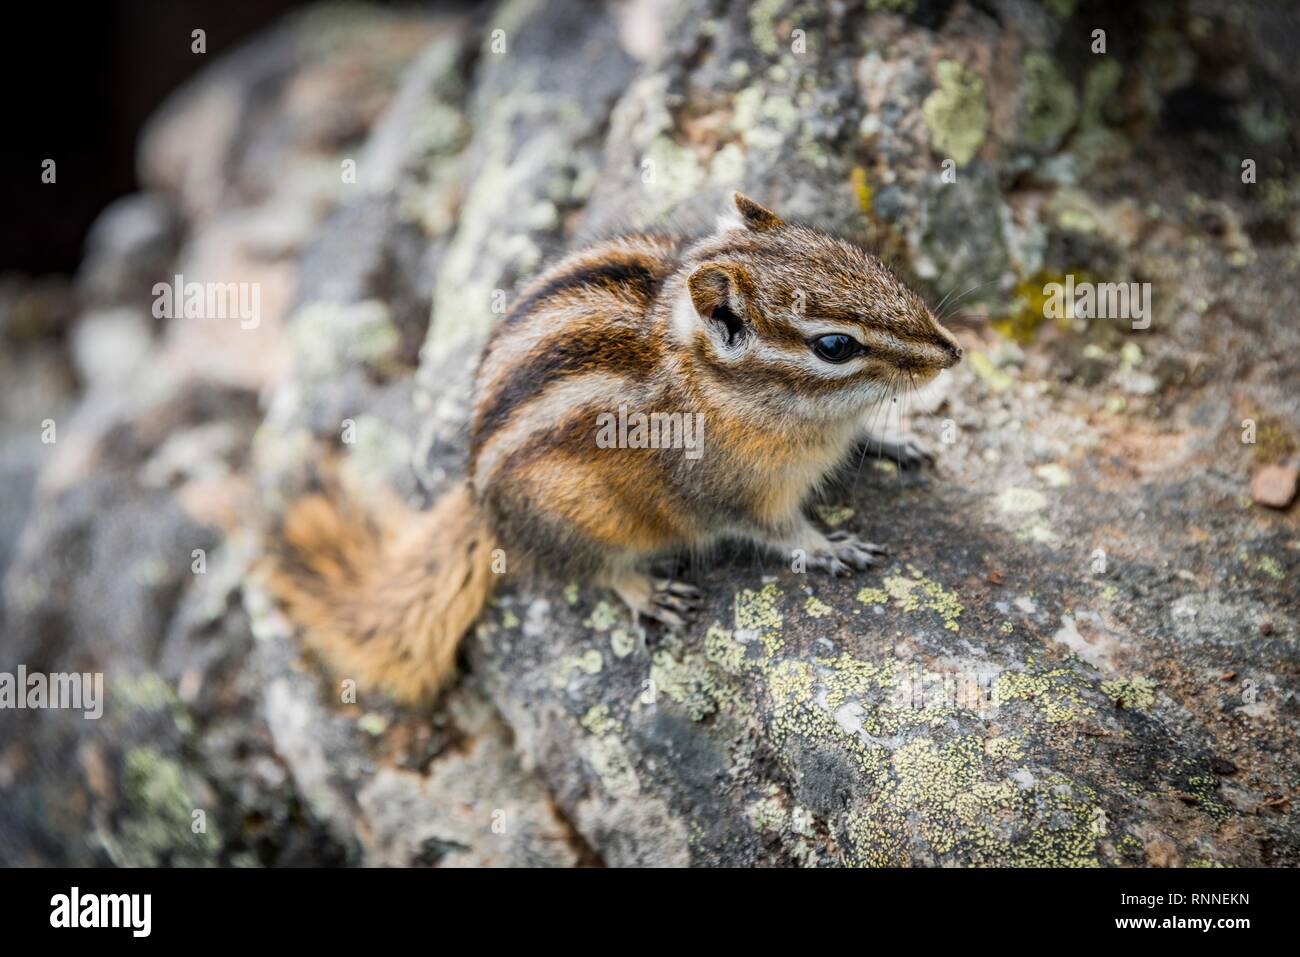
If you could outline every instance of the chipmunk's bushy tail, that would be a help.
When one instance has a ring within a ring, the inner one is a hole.
[[[493,587],[492,556],[493,538],[467,484],[461,483],[423,513],[394,502],[364,513],[340,491],[314,492],[295,502],[285,515],[268,564],[267,584],[292,621],[302,629],[306,646],[321,655],[339,679],[354,678],[360,686],[387,692],[402,703],[429,702],[453,675],[458,643],[480,613]]]

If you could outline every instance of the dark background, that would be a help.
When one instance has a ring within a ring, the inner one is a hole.
[[[0,34],[0,75],[9,112],[0,161],[6,193],[0,227],[0,274],[17,271],[32,275],[73,272],[78,262],[85,232],[101,209],[115,198],[136,190],[135,153],[141,126],[175,87],[257,30],[303,3],[299,0],[120,0],[111,2],[14,4],[6,8]],[[48,157],[57,161],[57,184],[41,183],[41,163]],[[191,53],[191,30],[206,30],[207,53]]]

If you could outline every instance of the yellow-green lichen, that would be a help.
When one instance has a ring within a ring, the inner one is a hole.
[[[588,675],[595,675],[603,669],[603,657],[600,651],[595,649],[591,649],[580,655],[570,655],[562,657],[556,664],[553,671],[553,682],[556,687],[562,688],[568,683],[571,673],[576,670]]]
[[[783,591],[774,583],[769,583],[759,591],[744,589],[736,594],[734,608],[735,628],[749,630],[782,629],[784,622],[783,616],[778,606]]]
[[[787,816],[785,804],[777,793],[775,786],[771,786],[767,795],[749,804],[745,810],[746,817],[753,828],[760,832],[781,832],[785,827]]]
[[[158,711],[178,705],[179,701],[175,692],[167,681],[155,672],[146,671],[141,673],[123,675],[114,682],[113,691],[116,702],[134,710],[149,711]]]
[[[608,792],[615,797],[632,797],[640,792],[640,783],[626,746],[616,733],[608,733],[601,735],[594,735],[589,740],[587,752],[588,761]]]
[[[951,158],[959,165],[964,165],[974,157],[984,139],[988,121],[988,116],[983,79],[956,61],[944,60],[936,65],[937,88],[922,103],[922,115],[930,131],[933,150],[940,155]]]
[[[777,21],[786,0],[758,0],[749,6],[749,15],[751,39],[757,50],[770,57],[775,56],[780,52],[780,39],[777,33]]]
[[[1023,735],[998,735],[986,740],[977,734],[949,732],[960,712],[948,701],[937,700],[924,709],[890,702],[882,693],[899,682],[901,663],[891,658],[877,664],[845,654],[811,661],[782,660],[764,669],[770,695],[773,728],[780,740],[796,737],[835,743],[856,761],[873,797],[869,805],[856,808],[846,819],[849,859],[857,864],[895,866],[910,864],[918,851],[925,855],[953,855],[964,862],[988,865],[1084,866],[1097,864],[1097,841],[1110,827],[1092,789],[1057,773],[1037,778],[1016,766],[1028,753]],[[1062,670],[1012,676],[999,687],[1002,700],[1022,697],[1038,706],[1047,722],[1088,713],[1073,675]],[[754,811],[770,822],[775,820],[777,805],[766,802]]]
[[[831,527],[837,527],[852,518],[855,513],[853,508],[843,505],[817,504],[813,510],[822,522]]]
[[[795,133],[801,120],[800,109],[793,100],[775,88],[770,89],[754,86],[741,91],[736,95],[733,105],[733,127],[739,134],[745,145],[752,149],[769,150],[779,149]]]
[[[117,724],[130,720],[132,711],[157,712],[169,712],[178,730],[184,735],[193,731],[193,718],[169,682],[156,672],[144,671],[139,673],[123,675],[116,680],[109,703],[114,704],[110,718]]]
[[[873,215],[874,191],[869,181],[867,173],[864,167],[858,166],[851,171],[851,184],[860,209],[864,216],[870,219]]]
[[[705,656],[698,653],[686,653],[679,662],[666,651],[659,651],[653,658],[650,677],[656,689],[685,707],[692,720],[700,721],[734,699],[736,691]]]
[[[969,356],[969,360],[974,371],[992,392],[1005,392],[1014,385],[1014,381],[1009,374],[995,366],[986,354],[978,350],[972,350]]]
[[[614,717],[608,704],[601,703],[589,707],[580,720],[580,724],[590,735],[586,742],[585,750],[588,761],[609,793],[617,797],[632,796],[640,791],[639,779],[626,746],[620,736],[623,729],[622,721]]]
[[[938,583],[922,576],[914,569],[910,569],[912,577],[896,575],[886,577],[883,584],[886,592],[908,612],[926,609],[936,612],[943,620],[945,629],[955,632],[961,630],[957,620],[965,609],[955,593],[946,589]]]
[[[1155,703],[1156,682],[1142,675],[1116,677],[1102,682],[1101,691],[1119,707],[1131,710],[1143,711],[1152,708]]]
[[[1262,463],[1281,463],[1289,459],[1297,450],[1297,441],[1279,419],[1273,416],[1252,414],[1248,416],[1256,421],[1255,445],[1253,452],[1256,461]]]
[[[707,629],[704,639],[705,656],[711,662],[731,674],[739,673],[745,660],[746,650],[744,645],[734,640],[732,632],[715,623]]]
[[[998,505],[1001,510],[1008,513],[1019,514],[1041,510],[1046,506],[1046,499],[1041,492],[1031,489],[1011,487],[1004,490],[998,497]]]
[[[1041,492],[1033,489],[1011,487],[1004,490],[999,496],[997,501],[1000,511],[1020,518],[1014,531],[1018,538],[1027,541],[1043,543],[1052,543],[1057,537],[1044,515],[1039,514],[1045,507],[1048,502]]]
[[[867,813],[855,813],[848,816],[847,826],[853,863],[863,867],[904,867],[911,863],[910,834],[911,830],[907,814],[889,803],[876,801]]]
[[[884,589],[867,586],[860,589],[856,596],[856,600],[861,603],[869,605],[883,605],[887,603],[890,596]]]
[[[1035,468],[1035,474],[1050,488],[1062,488],[1071,484],[1071,476],[1065,468],[1056,463],[1048,463]]]
[[[607,704],[597,704],[589,708],[580,721],[583,728],[596,736],[622,732],[623,725],[621,721],[611,716],[610,709]]]
[[[1077,114],[1078,98],[1073,88],[1048,54],[1036,50],[1025,55],[1022,65],[1022,84],[1020,130],[1021,138],[1030,146],[1043,149],[1054,149],[1074,124]]]
[[[373,737],[379,737],[388,729],[389,721],[385,716],[377,712],[367,712],[357,719],[357,725],[358,729]]]
[[[1052,298],[1048,291],[1054,284],[1063,288],[1067,278],[1064,273],[1040,270],[1016,284],[1008,310],[993,321],[992,326],[1002,335],[1023,346],[1033,342],[1041,326],[1048,318],[1049,310],[1048,305]],[[1091,275],[1084,270],[1076,269],[1071,271],[1075,278],[1076,284],[1091,280]],[[1059,326],[1068,328],[1073,318],[1067,314],[1056,321]],[[1066,310],[1072,310],[1072,303],[1065,302]],[[993,367],[986,356],[984,361]],[[1008,376],[1007,385],[1011,382]]]
[[[213,864],[221,842],[209,809],[201,808],[186,781],[185,771],[178,762],[151,747],[139,747],[127,753],[124,770],[125,815],[115,836],[104,835],[110,856],[120,866],[143,866],[164,864],[176,866],[199,866]],[[205,811],[204,828],[196,832],[193,826],[195,810]]]
[[[1218,793],[1219,781],[1216,776],[1207,772],[1189,774],[1187,781],[1197,805],[1213,816],[1221,819],[1233,816],[1233,812],[1224,802]]]
[[[761,640],[764,650],[764,660],[769,661],[780,651],[784,644],[783,635],[784,617],[778,605],[784,594],[775,583],[769,583],[760,590],[743,589],[735,595],[733,615],[736,631],[755,635]]]
[[[1013,762],[1018,762],[1024,758],[1026,752],[1021,739],[1011,735],[1001,735],[985,739],[984,744],[985,753],[992,759]]]
[[[610,632],[611,649],[616,658],[624,658],[633,653],[637,644],[636,636],[624,628],[616,628]]]
[[[772,702],[774,722],[788,733],[797,729],[791,726],[783,726],[786,720],[800,711],[801,707],[812,700],[814,683],[813,673],[809,663],[795,660],[783,660],[772,667],[768,675],[768,686]]]
[[[621,622],[621,615],[619,609],[609,601],[602,599],[596,604],[591,613],[583,622],[584,626],[599,632],[608,631]]]
[[[1009,779],[990,779],[978,738],[966,735],[943,741],[920,737],[895,750],[890,765],[892,776],[876,803],[890,805],[896,819],[907,808],[911,832],[938,854],[960,853],[976,865],[1096,866],[1097,809],[1091,789],[1078,785],[1059,775],[1025,790]],[[1012,828],[1021,829],[1014,842],[1006,837]]]
[[[1285,579],[1285,573],[1280,564],[1270,556],[1263,556],[1258,559],[1256,566],[1258,570],[1277,581],[1281,581]]]
[[[814,596],[809,595],[806,600],[804,606],[806,613],[813,618],[822,618],[828,616],[833,611],[832,607]]]
[[[843,653],[834,658],[818,658],[814,660],[818,668],[818,678],[826,689],[825,699],[827,707],[833,710],[838,708],[847,700],[864,698],[874,689],[887,687],[892,677],[896,663],[892,660],[883,666]]]
[[[1031,661],[1025,671],[1007,671],[998,676],[993,688],[993,701],[996,707],[1016,701],[1028,702],[1039,709],[1046,721],[1053,724],[1075,721],[1095,713],[1083,696],[1081,678],[1073,671],[1064,667],[1047,670],[1035,670]]]

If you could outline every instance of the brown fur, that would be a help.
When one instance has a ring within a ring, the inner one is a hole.
[[[432,699],[454,672],[456,651],[462,636],[477,618],[493,587],[492,560],[493,540],[465,484],[459,484],[425,513],[410,512],[398,503],[386,503],[378,515],[360,514],[344,495],[314,493],[297,501],[285,516],[268,577],[269,589],[283,604],[290,619],[302,627],[307,646],[321,656],[339,679],[353,678],[363,688],[383,688],[401,702],[415,703]]]
[[[637,611],[662,618],[684,590],[651,582],[643,568],[656,556],[706,548],[723,536],[746,536],[774,547],[812,549],[831,567],[843,567],[832,544],[801,515],[805,498],[852,446],[864,412],[900,383],[919,384],[957,360],[961,350],[915,295],[877,259],[835,237],[784,221],[749,198],[735,194],[736,224],[693,242],[665,236],[629,235],[575,253],[528,284],[487,344],[476,376],[467,481],[423,516],[389,509],[382,520],[369,520],[318,494],[302,499],[288,513],[271,588],[337,673],[414,701],[436,694],[453,667],[456,645],[477,616],[492,584],[489,552],[502,547],[514,568],[523,563],[555,576],[595,578],[611,585]],[[597,418],[622,406],[630,413],[700,413],[705,421],[705,455],[693,461],[674,449],[600,448],[596,444]],[[848,329],[869,354],[839,368],[814,356],[811,344],[819,335]],[[837,546],[861,559],[869,542]]]

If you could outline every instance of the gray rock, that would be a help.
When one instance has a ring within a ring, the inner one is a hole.
[[[1293,522],[1249,505],[1250,474],[1295,452],[1297,328],[1256,318],[1296,314],[1299,261],[1284,232],[1205,231],[1203,192],[1227,222],[1284,221],[1294,204],[1284,188],[1242,193],[1180,100],[1207,90],[1255,104],[1243,123],[1258,132],[1296,93],[1277,39],[1238,29],[1220,56],[1250,58],[1246,93],[1222,82],[1227,66],[1143,10],[1116,43],[1121,77],[1060,51],[1078,31],[1056,4],[806,6],[715,2],[597,8],[563,0],[513,0],[466,20],[324,7],[293,18],[209,70],[159,112],[141,149],[145,182],[186,219],[181,262],[217,263],[233,237],[242,269],[286,268],[295,290],[249,344],[288,357],[281,376],[204,378],[193,341],[171,333],[144,361],[148,384],[125,396],[85,395],[43,471],[21,549],[7,572],[0,666],[103,669],[109,706],[101,723],[51,711],[0,724],[0,859],[8,863],[512,865],[1300,865],[1295,650],[1300,631]],[[705,224],[734,187],[879,247],[959,328],[969,359],[914,403],[911,427],[938,453],[935,470],[905,471],[864,451],[813,508],[818,520],[890,545],[888,565],[848,580],[815,578],[738,548],[683,568],[709,599],[689,629],[642,643],[612,596],[572,583],[516,582],[498,595],[466,646],[464,679],[433,712],[397,709],[376,693],[357,697],[306,657],[258,584],[265,520],[328,457],[424,506],[459,472],[473,359],[502,299],[553,256],[596,235],[658,223]],[[1154,324],[1045,322],[1035,291],[1062,274],[1153,282]],[[81,281],[117,293],[167,260],[145,199],[105,217]],[[1261,172],[1292,148],[1290,127],[1260,145]],[[89,378],[123,382],[121,361]],[[942,160],[956,151],[956,180],[942,180]],[[1242,441],[1243,417],[1259,425],[1255,446]],[[355,158],[355,184],[336,175]]]

